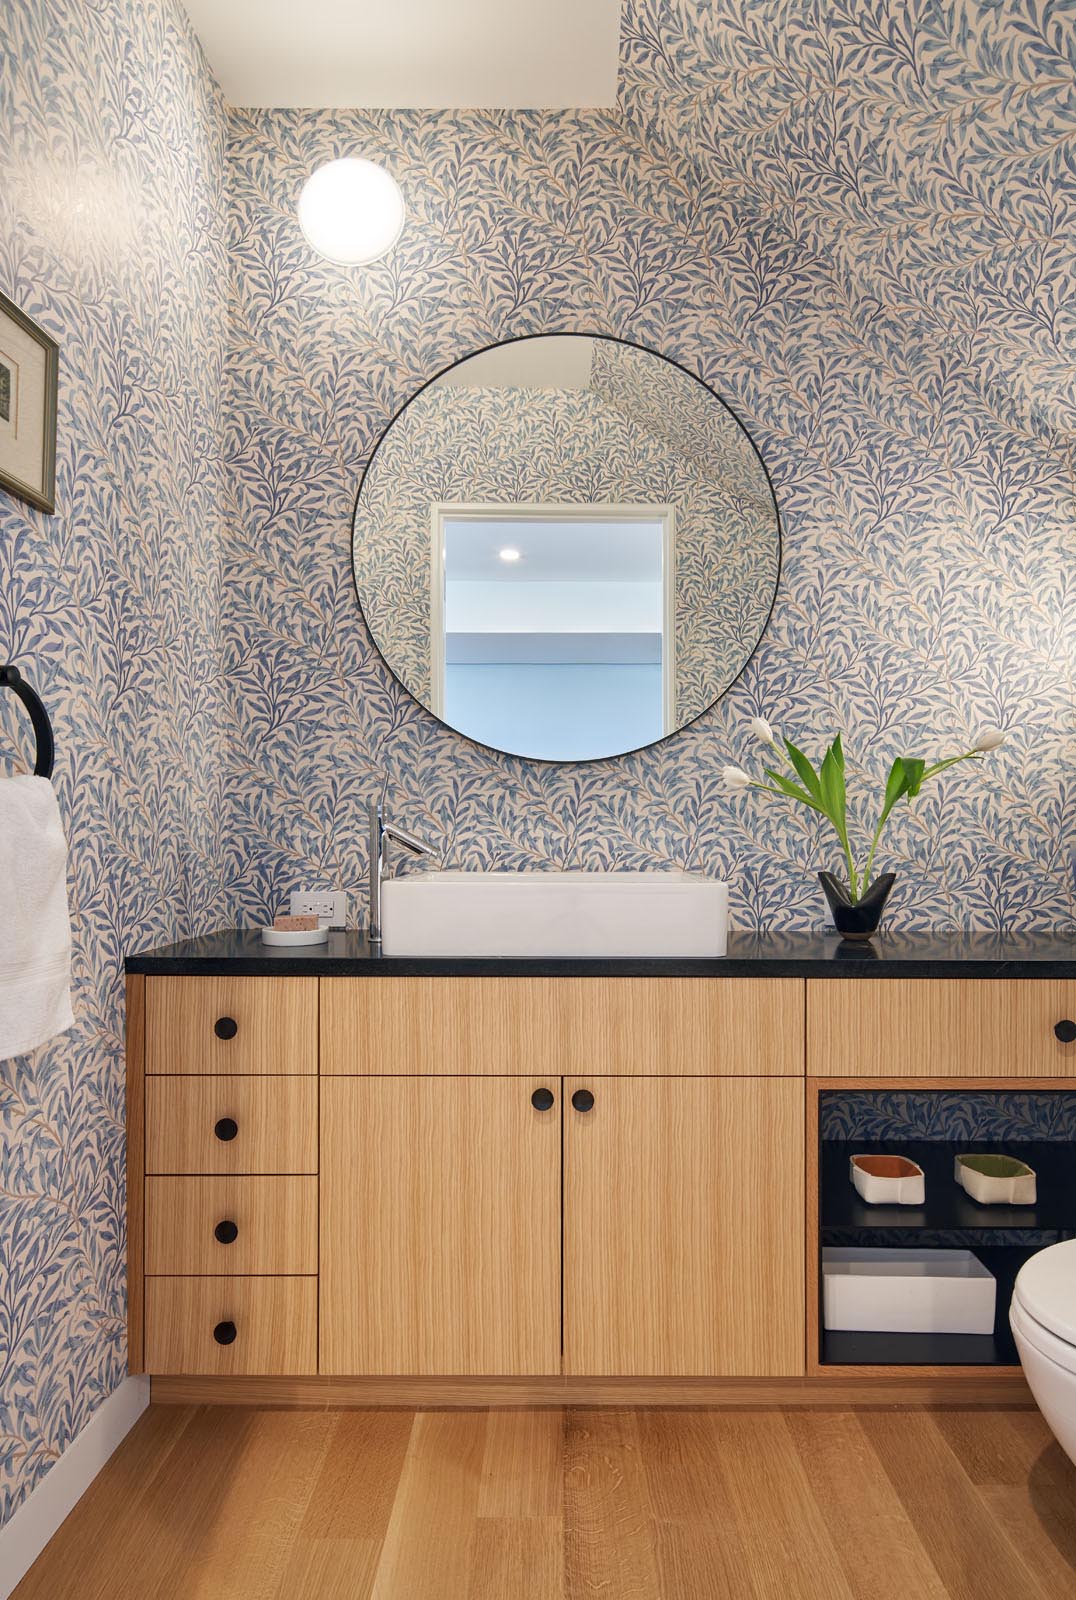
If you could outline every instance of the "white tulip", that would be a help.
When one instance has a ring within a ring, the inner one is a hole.
[[[972,748],[974,752],[983,753],[993,751],[1003,744],[1006,736],[1003,729],[996,727],[987,727],[981,731]]]
[[[770,723],[762,717],[751,718],[750,729],[759,740],[772,746],[776,747],[776,736]]]
[[[721,776],[723,784],[726,790],[731,792],[744,790],[751,786],[752,780],[749,774],[740,767],[735,765],[726,765],[722,770]]]

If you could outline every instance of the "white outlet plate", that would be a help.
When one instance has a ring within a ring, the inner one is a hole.
[[[292,915],[316,915],[319,920],[319,926],[344,929],[347,925],[348,896],[345,892],[319,891],[293,891],[290,898],[290,911]]]

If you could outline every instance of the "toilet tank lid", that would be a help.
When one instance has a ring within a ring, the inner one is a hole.
[[[1061,1339],[1076,1346],[1076,1239],[1049,1246],[1030,1257],[1020,1270],[1015,1283],[1014,1296],[1033,1319]]]

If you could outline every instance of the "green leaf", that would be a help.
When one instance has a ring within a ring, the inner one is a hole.
[[[887,780],[883,804],[882,817],[887,817],[893,807],[905,791],[906,783],[905,758],[897,756],[893,762]]]
[[[786,738],[783,741],[790,760],[804,787],[817,803],[821,799],[821,788],[819,779],[809,759]]]
[[[821,796],[823,807],[842,835],[846,828],[846,798],[843,755],[839,734],[827,751],[823,761],[820,773]]]
[[[926,767],[926,762],[919,758],[902,758],[905,773],[904,790],[910,800],[919,794],[921,788]]]
[[[821,812],[824,808],[809,794],[786,777],[778,772],[770,768],[764,768],[765,774],[785,795]]]
[[[905,758],[897,756],[893,762],[888,775],[882,808],[878,824],[879,833],[896,803],[906,791],[908,779]]]

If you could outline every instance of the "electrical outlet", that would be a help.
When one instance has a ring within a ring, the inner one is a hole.
[[[344,929],[347,924],[347,894],[343,892],[293,891],[290,898],[290,911],[292,915],[316,915],[319,920],[319,926]]]

